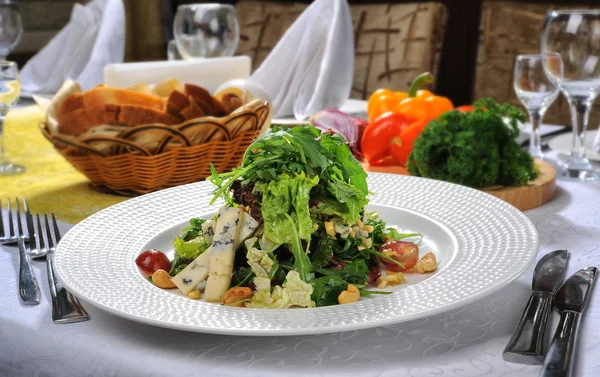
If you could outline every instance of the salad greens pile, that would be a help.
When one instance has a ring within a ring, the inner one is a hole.
[[[269,192],[274,193],[274,197],[267,199],[272,201],[285,200],[274,192],[292,185],[306,199],[309,191],[321,181],[322,197],[329,197],[331,210],[336,208],[349,223],[356,220],[360,212],[367,203],[368,188],[366,180],[367,174],[351,152],[342,136],[338,134],[332,135],[328,133],[321,135],[321,131],[312,126],[296,127],[289,129],[285,127],[274,127],[272,132],[258,139],[247,148],[241,167],[220,175],[211,167],[213,183],[217,186],[213,202],[220,196],[229,204],[233,203],[230,191],[231,187],[236,180],[243,179],[243,183],[258,181],[269,184]],[[298,215],[298,208],[305,206],[300,203],[294,203],[294,212]]]
[[[379,251],[382,245],[388,241],[422,236],[418,234],[401,234],[386,225],[375,213],[364,213],[368,194],[367,175],[340,134],[322,133],[312,125],[292,127],[274,127],[271,132],[253,142],[246,151],[241,167],[220,175],[211,164],[212,176],[208,178],[216,187],[211,204],[221,197],[229,207],[241,207],[261,224],[253,237],[245,241],[236,253],[231,286],[251,287],[255,293],[244,305],[256,308],[280,308],[292,306],[312,307],[338,304],[338,296],[353,283],[362,295],[389,293],[365,289],[381,275],[381,260],[403,267],[400,263]],[[183,266],[194,256],[206,250],[207,244],[202,232],[203,225],[200,219],[192,219],[190,226],[184,230],[182,237],[175,240],[176,256]]]

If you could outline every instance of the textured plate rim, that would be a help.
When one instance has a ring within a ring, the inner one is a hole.
[[[474,294],[437,307],[398,317],[389,317],[348,324],[335,324],[324,327],[292,328],[236,328],[201,326],[185,323],[178,323],[132,314],[94,300],[89,299],[76,286],[71,284],[63,275],[63,255],[69,254],[63,241],[76,237],[84,227],[106,213],[124,207],[127,202],[141,201],[148,197],[166,195],[195,186],[208,184],[204,182],[194,183],[159,191],[131,199],[104,209],[76,224],[63,238],[57,249],[56,256],[56,269],[58,279],[64,287],[85,302],[117,316],[138,322],[171,329],[204,333],[231,335],[264,336],[284,336],[318,334],[336,332],[356,330],[382,326],[404,322],[427,317],[445,312],[471,303],[491,294],[504,287],[526,272],[536,258],[539,242],[536,228],[524,214],[509,204],[493,196],[478,190],[446,182],[432,180],[423,178],[381,173],[369,173],[369,177],[388,177],[392,179],[434,182],[443,187],[453,187],[457,190],[470,193],[498,206],[522,222],[533,239],[527,258],[509,275],[492,283],[487,284],[485,288]],[[411,208],[384,204],[375,200],[374,204],[410,211],[432,219],[440,225],[448,229],[446,225],[427,214],[423,214]],[[306,312],[328,311],[330,307],[307,309],[292,309],[293,311]],[[260,309],[238,309],[233,310],[252,311],[265,311]],[[451,270],[452,264],[448,264],[444,270]],[[405,288],[402,292],[410,290],[415,286]],[[426,280],[434,279],[435,275]],[[450,232],[454,238],[454,233]]]

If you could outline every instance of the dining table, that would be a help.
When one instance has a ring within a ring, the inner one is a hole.
[[[524,274],[492,294],[462,307],[422,319],[385,326],[352,331],[299,336],[233,336],[188,332],[152,326],[116,316],[100,309],[80,298],[90,317],[89,321],[70,324],[53,324],[45,261],[33,260],[33,268],[41,287],[40,305],[26,306],[20,302],[18,292],[19,255],[15,245],[3,245],[0,251],[0,376],[13,377],[109,376],[114,377],[220,376],[352,376],[471,377],[494,376],[528,377],[539,375],[541,366],[506,362],[502,355],[530,294],[534,262]],[[20,176],[0,177],[0,200],[25,196],[33,213],[55,213],[59,221],[59,228],[63,234],[83,219],[105,208],[130,198],[93,188],[83,176],[61,157],[41,134],[39,124],[44,118],[43,112],[33,104],[26,103],[10,112],[6,121],[5,139],[7,152],[12,161],[26,166],[26,172]],[[535,226],[539,236],[539,250],[536,261],[552,250],[568,249],[571,253],[566,276],[588,266],[600,266],[600,183],[558,179],[555,197],[550,202],[524,213]],[[582,322],[576,350],[574,375],[581,377],[600,377],[600,291],[594,290]],[[558,315],[554,312],[548,336],[553,335]],[[566,156],[548,150],[549,157],[563,160]]]

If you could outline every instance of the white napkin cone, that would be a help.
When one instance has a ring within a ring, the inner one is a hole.
[[[327,107],[340,108],[348,98],[351,90],[354,70],[354,40],[351,14],[346,0],[315,0],[300,16],[286,32],[259,68],[255,71],[250,80],[262,86],[270,96],[276,117],[283,117],[293,115],[301,121]]]
[[[65,80],[72,79],[78,82],[84,90],[89,89],[103,82],[103,74],[104,66],[111,63],[123,62],[125,46],[125,12],[122,0],[94,0],[84,6],[75,3],[69,22],[46,46],[27,62],[21,72],[21,90],[25,92],[43,94],[53,94],[57,92]]]

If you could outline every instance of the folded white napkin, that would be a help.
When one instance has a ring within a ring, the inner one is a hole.
[[[246,56],[199,59],[179,61],[165,61],[132,63],[112,64],[105,67],[104,74],[104,83],[109,86],[122,88],[141,83],[152,85],[156,84],[166,79],[176,79],[183,83],[188,83],[200,85],[212,92],[225,82],[232,79],[246,79],[250,76],[251,64],[251,59]]]
[[[43,94],[53,94],[57,92],[65,80],[70,79],[76,80],[85,90],[102,83],[104,66],[111,63],[122,62],[124,57],[125,43],[125,12],[122,0],[94,0],[84,6],[75,4],[68,24],[40,51],[28,61],[21,71],[21,89],[25,92]]]
[[[264,88],[271,98],[276,117],[285,117],[293,114],[298,119],[304,119],[327,107],[338,108],[342,106],[349,96],[353,79],[354,67],[354,44],[352,20],[347,0],[315,0],[300,16],[286,32],[262,64],[252,75],[251,80]]]

